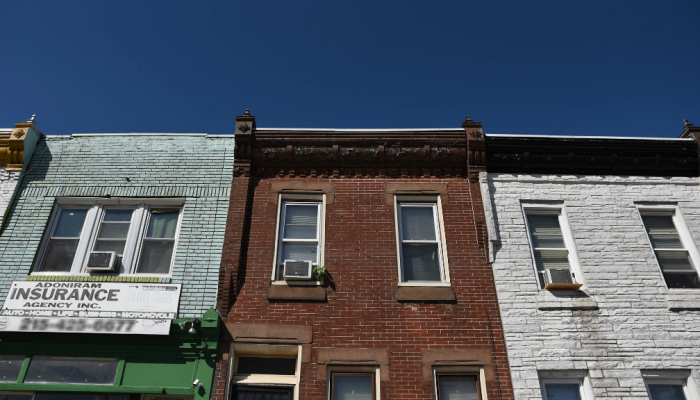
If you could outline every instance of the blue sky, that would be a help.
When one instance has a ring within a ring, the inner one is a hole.
[[[235,117],[249,107],[259,127],[404,128],[459,127],[467,114],[483,124],[486,133],[678,137],[685,118],[700,126],[700,1],[406,1],[8,1],[0,1],[0,127],[10,127],[36,113],[39,128],[46,134],[102,132],[184,132],[231,133]]]

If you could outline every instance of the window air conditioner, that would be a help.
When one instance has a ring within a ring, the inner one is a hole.
[[[89,253],[87,265],[87,272],[114,272],[116,264],[117,256],[115,252],[111,251],[93,251]]]
[[[284,263],[284,280],[305,279],[311,279],[312,275],[312,261],[285,260]]]
[[[577,289],[583,285],[576,283],[569,269],[546,269],[544,272],[545,289]]]

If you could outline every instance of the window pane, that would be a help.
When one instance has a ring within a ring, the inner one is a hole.
[[[51,239],[48,246],[39,271],[46,272],[69,272],[71,268],[79,240],[77,239]]]
[[[403,270],[405,282],[418,281],[430,281],[441,282],[440,266],[439,259],[438,248],[437,244],[433,245],[408,245],[404,244],[402,247],[403,251]]]
[[[651,400],[686,400],[683,390],[682,385],[678,384],[648,384],[649,392]]]
[[[671,270],[683,270],[694,271],[688,252],[684,251],[656,251],[657,258],[661,267],[662,271]]]
[[[294,375],[296,367],[296,358],[276,358],[254,357],[238,357],[237,370],[237,374],[262,374],[285,375]]]
[[[694,271],[687,273],[674,273],[664,272],[663,275],[666,282],[669,288],[677,289],[690,288],[700,288],[700,281],[696,272]]]
[[[93,384],[104,385],[109,385],[113,384],[119,359],[84,358],[66,357],[34,356],[31,361],[24,382],[29,383]]]
[[[103,223],[101,227],[99,237],[102,238],[126,238],[129,230],[130,224],[124,223]]]
[[[113,251],[120,255],[123,254],[124,248],[127,241],[116,240],[118,241],[111,240],[107,241],[103,240],[98,240],[95,246],[94,251]]]
[[[175,238],[175,236],[180,209],[151,209],[150,212],[151,215],[146,237],[151,238]]]
[[[103,221],[119,222],[130,222],[133,213],[133,209],[107,209],[104,216]]]
[[[683,249],[684,247],[682,243],[678,234],[664,234],[650,233],[649,236],[651,243],[654,248],[677,249]]]
[[[533,235],[543,234],[554,235],[563,235],[559,224],[559,216],[556,214],[527,214],[529,229]]]
[[[10,393],[6,393],[0,392],[0,399],[5,400],[31,400],[33,396],[33,394],[24,394]]]
[[[546,396],[547,394],[546,400],[580,400],[580,390],[578,384],[550,383],[552,384],[545,384]]]
[[[439,400],[478,400],[477,381],[475,376],[455,376],[444,375],[438,376],[439,388]]]
[[[559,235],[532,234],[533,247],[538,248],[566,248],[563,236]]]
[[[655,233],[678,233],[673,222],[672,215],[655,216],[649,215],[642,215],[642,219],[646,229],[648,233],[652,234]]]
[[[373,376],[371,375],[355,375],[333,374],[333,400],[372,400],[373,398],[372,388],[373,388],[372,382]]]
[[[310,260],[314,263],[317,263],[317,245],[283,243],[282,248],[282,255],[281,260],[282,264],[285,260],[290,260],[301,261]]]
[[[140,261],[137,273],[150,273],[165,274],[169,273],[174,246],[174,241],[144,240],[142,248]]]
[[[562,251],[552,250],[535,250],[534,253],[537,270],[554,269],[570,269],[568,258],[568,253],[566,250]]]
[[[401,208],[401,223],[403,236],[403,240],[436,240],[436,234],[435,229],[433,207],[404,207]]]
[[[318,205],[294,205],[288,204],[285,209],[284,234],[284,239],[317,239]]]
[[[62,209],[57,224],[52,237],[71,237],[76,238],[80,236],[88,210],[86,209]]]
[[[17,381],[21,367],[25,358],[24,356],[6,355],[0,355],[0,382],[9,382],[14,383]],[[0,394],[0,398],[4,399],[4,397]]]
[[[128,395],[124,394],[112,394],[108,395],[102,394],[89,394],[67,393],[52,393],[38,392],[35,400],[125,400]]]

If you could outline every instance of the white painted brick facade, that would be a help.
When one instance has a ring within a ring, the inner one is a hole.
[[[499,174],[482,174],[482,189],[489,188],[484,197],[492,211],[491,241],[501,240],[494,247],[493,264],[516,399],[542,399],[537,371],[560,370],[587,370],[596,400],[649,399],[640,370],[645,369],[663,370],[676,369],[692,370],[692,378],[700,384],[700,311],[685,310],[671,311],[668,305],[676,300],[681,307],[698,305],[700,290],[680,294],[667,290],[634,202],[652,202],[677,203],[696,244],[700,242],[700,186],[697,178]],[[566,209],[589,296],[560,299],[538,289],[520,201],[561,201]]]
[[[0,225],[2,224],[10,202],[17,186],[21,172],[19,171],[7,171],[5,167],[0,167]]]

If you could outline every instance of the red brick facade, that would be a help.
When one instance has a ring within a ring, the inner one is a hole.
[[[320,349],[372,349],[388,352],[388,365],[382,365],[381,399],[431,399],[435,398],[432,379],[425,378],[432,365],[462,354],[465,360],[451,360],[454,365],[484,365],[488,399],[513,399],[505,347],[492,273],[488,260],[483,211],[476,166],[470,172],[467,167],[467,153],[472,161],[467,133],[402,132],[412,138],[392,141],[375,133],[345,133],[345,139],[357,141],[351,146],[378,147],[387,154],[375,159],[346,160],[343,147],[351,144],[337,140],[333,133],[316,134],[316,149],[332,149],[327,161],[316,162],[286,147],[288,157],[278,161],[266,158],[257,146],[268,146],[255,131],[254,120],[239,117],[237,128],[237,161],[223,255],[219,296],[219,307],[227,327],[222,334],[212,399],[225,399],[231,331],[239,324],[275,324],[311,326],[311,344],[304,344],[299,399],[326,399],[327,383],[318,364]],[[325,208],[325,264],[332,278],[324,283],[326,300],[269,300],[268,293],[271,281],[278,204],[271,201],[271,187],[274,182],[332,182],[334,201]],[[388,183],[447,183],[449,201],[442,201],[443,216],[452,290],[456,300],[397,301],[398,280],[394,205],[387,202]],[[286,136],[285,141],[297,147],[307,142],[303,137],[290,140],[286,134],[265,132],[265,137]],[[392,147],[401,149],[400,159],[389,159]],[[439,159],[440,148],[449,150],[452,159]],[[430,350],[447,349],[448,358]],[[243,123],[253,127],[253,132],[239,129]],[[420,150],[411,156],[410,146]],[[422,142],[411,142],[420,135]],[[428,168],[405,168],[410,165]],[[472,139],[484,139],[475,134]]]

